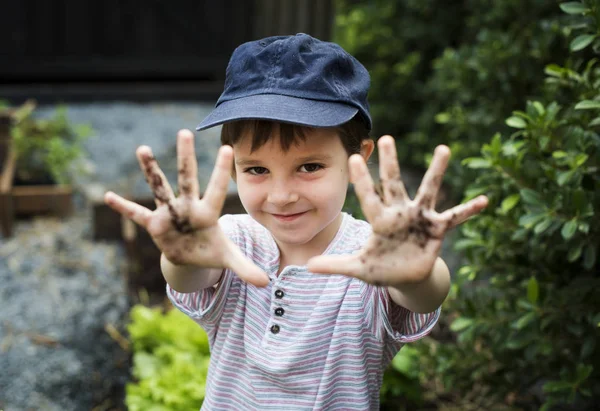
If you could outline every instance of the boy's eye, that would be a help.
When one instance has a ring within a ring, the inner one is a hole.
[[[311,173],[313,173],[323,168],[323,166],[319,164],[313,163],[308,163],[310,164],[305,164],[300,167],[301,171]]]
[[[250,167],[243,171],[252,175],[262,175],[267,173],[268,171],[266,168],[262,167]]]

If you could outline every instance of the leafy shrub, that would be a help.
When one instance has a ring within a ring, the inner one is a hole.
[[[126,405],[130,411],[183,411],[196,410],[201,407],[205,393],[205,384],[209,361],[209,348],[207,335],[197,324],[178,310],[173,309],[165,313],[160,308],[151,309],[139,304],[131,309],[131,322],[128,328],[133,344],[134,353],[133,360],[133,375],[137,381],[126,386]]]
[[[333,39],[364,64],[369,71],[372,79],[369,97],[376,133],[398,133],[412,130],[414,119],[421,110],[426,97],[424,93],[426,81],[432,70],[431,61],[439,55],[442,50],[460,37],[463,22],[455,16],[461,16],[463,11],[462,1],[452,0],[443,1],[437,0],[339,1]]]
[[[448,307],[453,320],[451,327],[457,334],[456,344],[437,344],[435,356],[429,357],[446,384],[463,396],[478,389],[481,396],[495,396],[509,403],[529,407],[542,403],[545,410],[565,403],[578,410],[591,409],[600,397],[600,303],[596,290],[600,289],[600,275],[598,254],[600,243],[600,137],[597,131],[600,124],[600,70],[597,59],[584,60],[577,57],[584,48],[599,50],[600,0],[564,3],[561,8],[574,16],[576,25],[570,45],[573,55],[564,66],[547,65],[544,91],[548,99],[528,101],[524,111],[516,111],[506,121],[507,126],[516,131],[509,135],[498,133],[482,148],[480,156],[464,159],[463,164],[476,171],[479,176],[467,189],[468,199],[485,192],[490,198],[490,205],[483,215],[464,224],[461,239],[455,246],[465,252],[468,262],[457,274]]]
[[[548,63],[565,60],[567,36],[570,30],[564,23],[570,18],[562,13],[556,0],[508,0],[491,2],[487,0],[449,1],[441,0],[366,0],[341,3],[339,16],[336,21],[335,39],[366,66],[372,77],[370,100],[376,135],[392,134],[399,138],[398,153],[402,164],[421,167],[436,145],[442,143],[450,146],[453,155],[446,180],[455,188],[454,192],[461,193],[467,181],[472,181],[476,174],[461,166],[461,160],[477,154],[482,144],[494,133],[508,131],[503,119],[527,99],[544,98],[544,91],[538,75]]]

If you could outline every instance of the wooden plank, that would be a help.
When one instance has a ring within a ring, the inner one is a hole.
[[[0,194],[6,194],[11,192],[12,186],[16,164],[16,156],[15,151],[11,144],[9,144],[8,147],[6,160],[1,171],[0,180]]]
[[[13,230],[13,222],[14,218],[13,201],[11,193],[13,177],[16,164],[16,156],[14,152],[14,148],[9,143],[7,158],[3,165],[0,176],[0,227],[4,237],[11,237]]]
[[[11,192],[13,203],[13,210],[15,215],[25,215],[49,213],[63,217],[67,216],[72,213],[73,205],[72,199],[73,193],[72,187],[68,185],[43,185],[39,186],[13,186]]]

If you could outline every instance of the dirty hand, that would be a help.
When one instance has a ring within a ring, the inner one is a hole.
[[[152,211],[136,203],[127,200],[111,192],[106,193],[105,202],[113,209],[146,229],[155,243],[169,261],[178,265],[194,265],[205,268],[229,268],[245,281],[263,287],[268,277],[264,272],[243,255],[241,251],[222,231],[217,223],[226,197],[233,159],[233,152],[231,146],[222,146],[219,151],[214,170],[202,199],[199,198],[199,187],[193,133],[188,130],[180,130],[177,137],[178,182],[179,196],[175,197],[172,189],[148,146],[140,146],[136,152],[138,160],[155,197],[156,209]]]
[[[384,136],[378,140],[380,163],[380,178],[383,191],[382,198],[375,191],[373,182],[363,158],[359,155],[352,155],[349,160],[351,179],[365,216],[371,225],[373,232],[361,251],[355,254],[342,256],[320,256],[312,258],[308,263],[309,270],[316,273],[342,274],[354,277],[375,285],[396,286],[424,281],[429,277],[439,252],[446,231],[478,213],[488,205],[487,197],[481,196],[441,213],[435,211],[436,198],[450,155],[449,148],[441,145],[436,148],[433,159],[413,200],[409,198],[401,178],[394,140],[391,136]]]

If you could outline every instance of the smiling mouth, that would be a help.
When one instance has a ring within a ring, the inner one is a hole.
[[[274,217],[282,221],[291,221],[296,219],[306,213],[307,212],[302,212],[300,213],[284,215],[276,214],[272,214]]]

